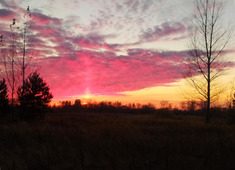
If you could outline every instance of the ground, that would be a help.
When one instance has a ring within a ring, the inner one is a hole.
[[[199,170],[219,170],[224,169],[229,170],[235,169],[235,125],[229,124],[223,119],[215,119],[209,124],[204,123],[204,118],[200,116],[175,115],[171,114],[160,115],[156,113],[146,114],[99,113],[48,113],[44,121],[28,122],[21,121],[17,122],[2,122],[0,126],[0,168],[3,170],[35,170],[39,169],[50,170],[66,169],[87,170],[150,170],[154,169],[175,170]]]

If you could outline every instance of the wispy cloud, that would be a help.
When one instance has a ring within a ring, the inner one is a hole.
[[[166,23],[162,23],[160,26],[158,25],[151,29],[151,28],[148,29],[144,31],[143,32],[140,36],[140,40],[143,41],[156,41],[160,39],[167,39],[167,38],[172,40],[177,36],[181,36],[187,34],[188,30],[187,26],[181,23],[177,22],[164,22]]]
[[[0,0],[0,5],[7,8],[14,8],[18,7],[17,3],[13,0]]]

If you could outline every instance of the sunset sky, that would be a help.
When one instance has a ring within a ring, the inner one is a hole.
[[[35,35],[34,48],[37,61],[37,69],[48,84],[54,97],[53,102],[57,102],[63,100],[82,99],[83,101],[90,100],[120,101],[124,103],[142,103],[140,104],[152,103],[156,105],[162,100],[167,100],[171,102],[183,100],[181,93],[181,89],[183,88],[182,69],[187,56],[188,45],[190,37],[191,24],[193,12],[193,0],[68,0],[0,0],[0,30],[8,29],[13,18],[18,18],[29,5],[30,7],[35,24],[33,28]],[[227,0],[224,16],[224,22],[235,26],[235,0]],[[233,38],[227,48],[227,57],[229,61],[235,61],[235,39]],[[235,78],[235,68],[229,68],[223,81],[228,82]]]

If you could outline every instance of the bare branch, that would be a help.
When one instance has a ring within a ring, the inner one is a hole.
[[[220,0],[195,0],[195,4],[196,12],[194,16],[193,27],[194,29],[189,53],[190,55],[189,61],[187,65],[189,69],[186,74],[187,81],[192,88],[207,102],[207,109],[209,114],[210,109],[210,105],[212,101],[217,98],[219,94],[221,94],[224,90],[220,90],[218,86],[214,85],[216,80],[222,75],[225,68],[225,65],[222,59],[224,51],[232,35],[227,28],[225,30],[222,23],[221,23],[224,5]]]

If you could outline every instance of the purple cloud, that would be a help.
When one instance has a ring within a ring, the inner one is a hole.
[[[38,24],[49,25],[47,24],[56,25],[61,25],[61,20],[57,18],[50,17],[40,13],[33,13],[33,15],[32,13],[33,17]]]
[[[0,9],[0,19],[3,20],[12,20],[14,18],[15,14],[13,11],[5,9]]]
[[[168,23],[163,23],[162,25],[158,26],[156,26],[152,29],[147,29],[145,32],[144,30],[141,36],[140,34],[140,40],[143,41],[154,41],[171,36],[183,34],[187,31],[187,27],[181,23],[172,23],[166,22]]]

